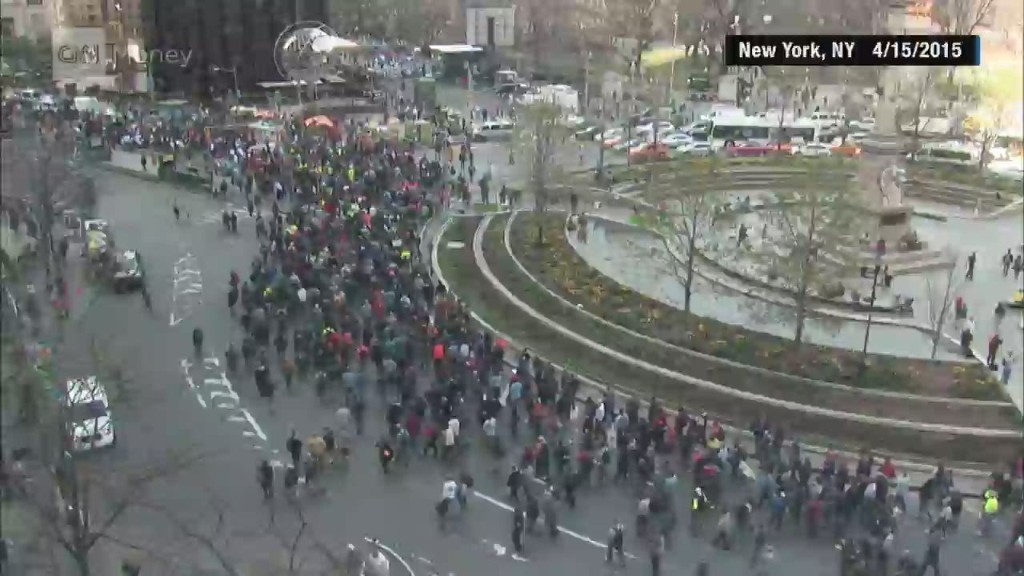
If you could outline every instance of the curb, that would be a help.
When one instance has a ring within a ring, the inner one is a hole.
[[[646,405],[644,395],[635,390],[619,385],[610,385],[597,382],[583,375],[576,375],[587,387],[600,391],[609,390],[627,398],[635,398],[642,406]],[[437,280],[444,284],[453,295],[457,295],[441,270],[437,262],[438,246],[452,220],[448,219],[441,226],[430,249],[431,257],[431,270]],[[470,310],[471,317],[480,326],[508,342],[510,351],[516,352],[526,348],[515,340],[489,324],[475,312]],[[918,461],[894,458],[894,464],[906,470],[921,473],[932,473],[936,466]],[[991,471],[971,468],[947,468],[960,476],[970,478],[975,481],[986,480],[991,476]],[[749,441],[753,438],[753,434],[747,430],[733,427],[722,423],[723,427],[729,435]],[[801,443],[802,450],[818,455],[824,455],[829,448]],[[566,371],[566,367],[551,361],[533,349],[532,353],[560,371]],[[855,459],[859,456],[854,453],[843,451],[836,452],[847,459]],[[980,499],[980,495],[965,493],[964,495]],[[676,411],[666,407],[666,412],[675,415]],[[512,362],[505,360],[506,365],[513,366]]]

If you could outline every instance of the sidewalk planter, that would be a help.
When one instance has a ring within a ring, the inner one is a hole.
[[[866,447],[879,448],[895,454],[912,454],[951,463],[984,463],[982,468],[1001,463],[1021,450],[1019,438],[986,438],[948,433],[940,426],[932,426],[925,432],[906,426],[883,427],[849,418],[834,418],[729,395],[681,381],[662,372],[642,369],[556,331],[496,292],[474,258],[471,238],[479,220],[460,217],[438,241],[438,264],[452,291],[484,321],[520,345],[529,347],[547,359],[600,383],[632,389],[638,396],[655,395],[668,406],[707,411],[711,417],[741,428],[760,416],[785,424],[789,433],[800,437],[802,441],[825,445],[836,442],[855,451]],[[559,302],[518,271],[518,281],[505,285],[551,321],[586,335],[589,339],[608,341],[624,354],[636,357],[651,356],[658,346],[583,318],[578,311]],[[483,236],[484,259],[503,283],[514,266],[503,243],[503,226],[508,216],[497,216]],[[734,373],[721,365],[711,369],[711,381],[732,386]],[[687,372],[698,378],[705,378],[702,367],[694,363]],[[940,403],[929,406],[932,413],[957,411]],[[819,403],[819,396],[804,396],[801,403],[812,405]],[[533,234],[532,226],[519,235],[520,243]],[[564,219],[553,217],[558,222],[548,231],[560,231]],[[456,248],[446,248],[448,242],[457,240],[463,244]],[[666,350],[657,352],[666,357],[683,355]],[[772,391],[764,387],[759,393],[767,395]],[[542,297],[551,301],[540,307]]]

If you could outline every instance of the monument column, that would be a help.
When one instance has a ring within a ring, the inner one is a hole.
[[[887,245],[894,247],[901,237],[909,231],[909,222],[912,208],[903,204],[901,184],[903,172],[901,168],[904,157],[904,144],[898,130],[896,115],[897,106],[896,101],[899,79],[899,69],[888,67],[881,72],[880,81],[881,86],[876,107],[874,127],[869,136],[862,141],[857,180],[861,188],[866,206],[876,227],[873,233],[869,226],[868,232],[873,235],[872,242],[884,239]],[[890,13],[890,24],[898,15]]]

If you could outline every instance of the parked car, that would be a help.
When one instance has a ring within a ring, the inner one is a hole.
[[[853,143],[848,142],[840,145],[831,147],[831,154],[836,156],[849,157],[855,157],[861,154],[861,148]]]
[[[499,85],[494,89],[497,95],[507,97],[516,97],[526,93],[530,88],[529,84],[522,82],[513,82]]]
[[[851,130],[855,130],[865,132],[870,132],[874,129],[875,122],[874,118],[869,117],[858,120],[853,120],[849,122],[849,126]]]
[[[676,148],[676,152],[683,155],[700,156],[711,156],[713,151],[709,142],[692,142],[690,143],[684,144]]]
[[[642,137],[638,137],[627,141],[624,140],[613,146],[612,145],[612,149],[616,151],[628,151],[639,146],[643,145],[647,143],[647,139]]]
[[[665,160],[669,159],[669,146],[661,142],[645,144],[634,148],[629,151],[629,157],[630,161],[640,163],[645,162]]]
[[[800,145],[796,150],[796,154],[807,157],[828,157],[832,155],[832,146],[823,143],[815,142]]]
[[[496,119],[478,124],[474,124],[472,130],[472,139],[477,142],[498,141],[510,140],[513,136],[515,128],[515,124],[510,120],[502,119]]]
[[[659,136],[658,141],[663,143],[672,148],[676,148],[682,145],[693,141],[693,139],[690,135],[678,132],[667,134],[663,137]]]
[[[115,293],[125,293],[142,287],[144,280],[144,272],[137,252],[132,250],[125,250],[117,254],[114,260],[111,280]]]
[[[752,143],[737,143],[726,147],[726,153],[731,156],[738,157],[750,157],[765,156],[779,152],[777,145],[763,145]]]
[[[606,148],[611,148],[623,141],[625,138],[625,132],[619,128],[613,128],[615,129],[606,130],[598,137],[601,141],[602,146]]]
[[[88,451],[115,445],[116,437],[111,416],[108,397],[102,384],[95,375],[67,380],[62,400],[64,408],[67,412],[69,426],[67,431],[70,450],[77,452]]]
[[[656,127],[659,134],[666,134],[674,131],[675,129],[671,122],[665,121],[656,121],[642,124],[636,127],[635,133],[642,134],[653,133]]]
[[[574,134],[574,138],[578,141],[592,141],[600,134],[601,130],[599,126],[593,125],[577,130]]]

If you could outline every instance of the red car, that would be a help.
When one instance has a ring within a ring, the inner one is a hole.
[[[726,148],[728,154],[735,157],[757,157],[775,154],[792,154],[792,147],[788,144],[777,145],[773,143],[765,145],[750,143],[738,143]]]
[[[635,162],[639,163],[652,161],[669,160],[669,147],[662,143],[650,143],[629,151],[628,155],[631,162]]]

